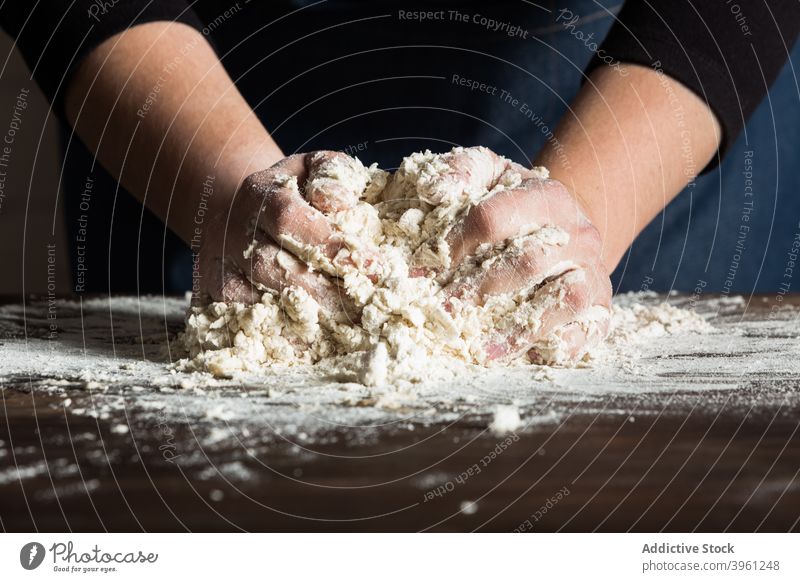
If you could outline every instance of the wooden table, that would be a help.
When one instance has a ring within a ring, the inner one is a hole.
[[[251,457],[233,443],[204,452],[208,468],[235,461],[248,478],[233,481],[223,474],[207,474],[201,479],[164,453],[163,432],[124,434],[111,430],[115,420],[69,415],[58,404],[64,396],[37,392],[24,378],[0,376],[3,386],[0,440],[7,442],[0,466],[47,467],[20,480],[0,481],[0,524],[5,531],[413,531],[424,530],[447,531],[797,531],[800,518],[800,380],[794,375],[763,377],[741,390],[683,392],[666,395],[656,401],[631,394],[608,395],[599,402],[576,403],[565,419],[521,433],[518,440],[492,455],[502,438],[487,433],[480,424],[466,418],[449,426],[387,427],[371,442],[352,443],[342,434],[300,452],[291,444],[277,443]],[[170,442],[178,451],[191,451],[197,444],[190,426],[174,426]],[[752,313],[766,313],[772,302],[756,301],[748,308]]]

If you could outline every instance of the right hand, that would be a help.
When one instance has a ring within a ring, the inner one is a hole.
[[[361,192],[350,191],[324,177],[324,164],[332,162],[351,164],[355,161],[341,152],[319,151],[289,156],[267,169],[250,175],[243,182],[232,200],[216,206],[205,223],[199,255],[200,302],[221,301],[251,304],[259,301],[264,290],[280,292],[287,286],[299,286],[309,293],[329,315],[338,319],[353,314],[352,303],[333,278],[322,272],[313,270],[287,250],[281,241],[287,236],[305,245],[311,245],[333,262],[345,244],[342,238],[334,229],[326,213],[350,208],[358,202]],[[291,177],[297,180],[299,192],[290,185]]]

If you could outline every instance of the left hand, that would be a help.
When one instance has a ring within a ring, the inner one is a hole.
[[[490,332],[484,347],[489,360],[507,360],[527,352],[532,361],[557,363],[581,358],[592,346],[604,339],[609,329],[612,288],[601,257],[602,242],[598,231],[585,215],[578,200],[559,181],[539,178],[535,173],[514,164],[524,179],[517,188],[502,190],[474,206],[446,237],[450,250],[451,268],[438,275],[443,281],[455,276],[443,290],[446,306],[454,297],[482,305],[490,295],[514,293],[532,285],[535,290],[530,302],[543,308],[539,326],[523,325]],[[516,237],[522,232],[530,232],[533,227],[554,227],[569,235],[565,243],[544,245],[534,238],[526,240],[520,252],[510,255],[508,260],[496,261],[486,269],[458,272],[458,267],[485,243],[502,243]],[[488,181],[481,186],[489,188],[509,163],[485,148],[484,155],[477,158],[480,167],[462,167],[455,163],[452,174],[443,176],[443,181],[469,187],[469,181],[479,180]],[[476,157],[465,158],[471,166],[476,164]]]

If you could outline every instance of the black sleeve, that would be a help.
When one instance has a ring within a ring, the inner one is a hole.
[[[720,157],[730,148],[750,116],[764,97],[787,60],[800,28],[800,2],[796,0],[671,0],[665,3],[654,0],[627,0],[609,33],[589,67],[587,74],[595,68],[613,60],[645,65],[661,71],[680,82],[705,100],[717,117],[723,130]],[[716,165],[716,155],[706,171]]]
[[[114,1],[84,0],[51,0],[35,2],[31,0],[7,0],[0,4],[0,25],[16,42],[37,83],[53,105],[54,112],[63,119],[63,95],[71,75],[87,53],[108,38],[137,24],[163,20],[181,22],[199,29],[203,28],[200,21],[184,0],[118,0]]]

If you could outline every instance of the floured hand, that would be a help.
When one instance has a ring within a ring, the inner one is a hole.
[[[535,361],[566,363],[606,334],[610,293],[607,277],[599,275],[594,258],[600,240],[571,197],[540,168],[526,169],[483,148],[456,148],[445,154],[421,152],[406,156],[387,184],[387,174],[339,154],[296,157],[253,177],[242,187],[247,211],[234,211],[232,220],[247,234],[236,234],[234,272],[222,261],[228,281],[238,281],[232,292],[248,289],[252,295],[190,310],[184,342],[194,365],[220,376],[275,363],[314,363],[341,357],[340,365],[355,366],[358,381],[372,385],[398,381],[419,382],[429,378],[435,363],[455,360],[483,365],[533,357]]]
[[[352,304],[335,279],[337,265],[349,265],[361,260],[360,267],[367,270],[376,259],[369,246],[349,241],[331,224],[330,214],[354,207],[369,189],[369,173],[358,160],[339,152],[319,151],[289,156],[268,169],[251,175],[244,180],[232,204],[216,209],[209,234],[203,239],[199,257],[201,302],[209,300],[248,304],[259,302],[265,291],[281,292],[291,287],[303,288],[332,318],[346,318],[352,314]],[[319,255],[330,268],[328,273],[313,269],[296,255],[299,248]],[[359,254],[349,252],[348,243],[363,250]]]
[[[610,319],[611,285],[601,261],[601,242],[597,229],[589,222],[576,200],[560,182],[546,178],[540,169],[528,170],[503,158],[484,148],[468,148],[446,159],[450,168],[430,182],[427,194],[436,203],[461,191],[492,191],[506,171],[518,172],[522,181],[514,187],[505,188],[480,200],[462,216],[444,238],[450,258],[442,269],[418,267],[416,274],[429,274],[433,270],[438,280],[446,285],[442,291],[446,305],[451,308],[454,300],[483,305],[488,297],[506,294],[529,293],[530,302],[543,308],[540,326],[529,326],[526,322],[487,332],[486,351],[489,359],[511,359],[527,351],[533,362],[575,360],[606,336]],[[494,247],[505,245],[516,238],[517,244],[499,258],[495,254],[491,261],[483,261],[481,256]]]

